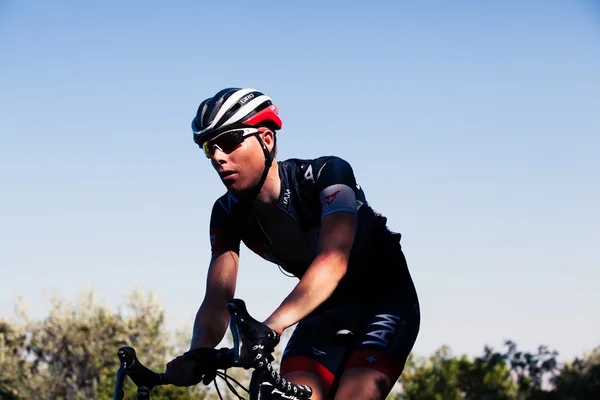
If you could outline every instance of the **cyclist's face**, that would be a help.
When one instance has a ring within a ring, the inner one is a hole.
[[[216,147],[211,158],[211,162],[227,189],[234,194],[248,189],[256,185],[260,179],[264,169],[265,158],[262,146],[256,136],[249,136],[241,144],[231,151],[225,153]],[[262,139],[270,150],[274,143],[273,133],[269,130],[262,130],[258,135]]]

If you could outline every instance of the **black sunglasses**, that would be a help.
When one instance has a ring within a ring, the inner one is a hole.
[[[223,132],[203,143],[202,147],[207,158],[212,158],[214,155],[215,148],[227,153],[229,153],[239,146],[247,138],[260,132],[259,129],[253,128],[242,128]]]

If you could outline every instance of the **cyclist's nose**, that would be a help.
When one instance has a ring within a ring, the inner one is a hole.
[[[212,155],[211,159],[213,163],[220,164],[222,164],[226,162],[226,153],[221,150],[217,145],[216,145],[215,144],[212,150]]]

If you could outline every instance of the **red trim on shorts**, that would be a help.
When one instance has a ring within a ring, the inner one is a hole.
[[[317,361],[311,358],[303,356],[295,356],[283,360],[280,367],[280,372],[281,376],[294,372],[306,372],[314,374],[318,376],[326,386],[328,390],[331,388],[334,378],[333,373]]]
[[[348,362],[345,369],[354,368],[367,368],[376,370],[386,375],[393,383],[397,380],[404,366],[402,365],[398,365],[398,360],[386,353],[374,350],[360,350],[354,353],[353,353]]]

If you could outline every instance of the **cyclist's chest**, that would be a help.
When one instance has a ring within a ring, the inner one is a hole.
[[[281,210],[275,209],[259,212],[253,212],[248,228],[243,236],[243,241],[249,248],[260,256],[281,266],[291,272],[296,274],[301,273],[308,267],[316,255],[318,243],[318,235],[319,229],[318,222],[311,218],[303,218],[293,217]]]

